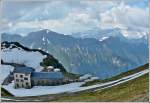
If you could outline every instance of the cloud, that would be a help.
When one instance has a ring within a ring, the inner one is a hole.
[[[68,13],[72,11],[70,8],[71,7],[66,6],[66,4],[60,1],[55,1],[57,2],[52,1],[54,2],[50,2],[37,7],[38,8],[35,8],[21,17],[20,19],[19,17],[19,21],[32,21],[36,19],[37,20],[41,20],[56,19],[61,19],[65,17]]]
[[[143,8],[133,7],[126,5],[122,2],[119,6],[115,7],[114,7],[111,9],[103,13],[100,13],[100,18],[101,16],[100,23],[100,27],[104,29],[110,28],[114,28],[117,27],[123,29],[127,29],[141,31],[148,29],[148,16],[149,18],[148,8],[144,9]]]
[[[134,3],[128,0],[126,1],[122,0],[110,1],[102,1],[104,0],[99,1],[97,0],[93,1],[89,0],[83,1],[85,0],[69,0],[63,1],[57,0],[59,1],[54,1],[43,3],[42,2],[40,6],[38,2],[37,5],[31,6],[29,2],[27,3],[23,3],[21,8],[21,6],[20,6],[16,9],[14,11],[17,11],[13,17],[17,19],[13,19],[7,18],[7,30],[5,24],[5,31],[7,31],[17,33],[27,33],[32,31],[33,30],[44,29],[48,29],[61,33],[65,34],[70,35],[75,32],[80,32],[92,29],[93,28],[105,29],[114,28],[120,28],[127,34],[125,30],[132,31],[139,31],[143,32],[148,30],[148,8],[145,4],[145,7],[137,6],[142,4],[140,3],[135,0],[134,1]],[[6,13],[7,17],[11,16],[13,15],[8,15],[10,13]],[[5,11],[10,10],[10,8],[4,7],[7,8]],[[12,5],[19,5],[19,3],[15,4],[15,3]],[[29,7],[29,10],[24,8]],[[29,3],[30,6],[25,5]],[[25,32],[23,31],[28,30]]]
[[[69,13],[65,18],[61,19],[53,20],[54,19],[46,20],[42,20],[38,21],[40,20],[34,21],[24,21],[18,22],[14,24],[13,25],[13,26],[9,32],[15,32],[21,28],[33,28],[31,29],[27,29],[29,30],[35,29],[36,31],[39,27],[39,29],[49,29],[55,31],[59,33],[61,33],[65,34],[70,35],[74,32],[80,32],[88,30],[94,27],[97,27],[98,23],[99,22],[95,19],[92,19],[90,15],[86,13],[76,12],[72,12],[74,13]],[[30,32],[32,31],[28,31]]]
[[[13,22],[13,27],[8,31],[12,32],[16,32],[17,30],[17,29],[25,27],[26,28],[44,28],[49,29],[66,34],[71,34],[74,32],[80,32],[85,31],[94,27],[97,27],[99,19],[99,12],[103,11],[107,8],[113,5],[112,4],[111,2],[106,2],[106,4],[108,5],[99,7],[100,3],[101,4],[105,2],[95,1],[91,2],[90,0],[86,2],[78,0],[74,1],[75,0],[69,0],[67,1],[55,1],[44,4],[38,5],[35,9],[35,7],[29,11],[27,12],[20,8],[21,13],[19,12],[22,16],[16,20],[10,22]],[[25,8],[25,6],[22,7]]]

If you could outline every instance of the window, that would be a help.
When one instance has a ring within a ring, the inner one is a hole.
[[[17,73],[16,76],[17,77],[18,77]]]
[[[23,75],[20,75],[21,78],[23,78]]]
[[[27,76],[26,78],[25,76],[24,80],[28,80]]]
[[[24,87],[23,83],[22,86],[23,87]]]
[[[40,85],[40,80],[37,80],[37,84]]]
[[[30,83],[26,82],[26,85],[29,86],[29,84]]]
[[[19,79],[16,79],[16,82],[19,82]]]
[[[24,80],[21,80],[21,82],[24,82]]]
[[[16,87],[19,87],[19,84],[16,83]]]
[[[44,79],[42,82],[43,86],[45,83]]]

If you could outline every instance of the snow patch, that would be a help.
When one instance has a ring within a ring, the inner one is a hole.
[[[100,78],[98,77],[91,77],[91,80],[98,80]]]
[[[103,41],[109,38],[110,37],[103,37],[98,41]]]
[[[79,80],[83,81],[84,80],[89,79],[93,76],[89,74],[86,74],[84,75],[80,77],[79,76]]]
[[[147,35],[147,33],[145,32],[131,31],[127,30],[123,30],[121,31],[124,37],[132,39],[138,39],[144,37],[148,36]]]
[[[61,69],[58,68],[54,69],[54,72],[59,72],[60,70]]]
[[[37,48],[40,50],[42,50],[42,48]]]
[[[7,90],[15,96],[19,97],[30,96],[46,95],[47,94],[55,94],[62,93],[70,91],[75,90],[80,87],[83,83],[84,82],[75,82],[77,83],[72,83],[63,85],[55,86],[34,86],[34,87],[30,89],[26,89],[22,88],[16,89],[14,87],[14,83],[10,83],[9,85],[3,85],[3,88]]]
[[[44,38],[43,36],[42,41],[45,41],[45,37]]]
[[[49,45],[50,42],[47,38],[47,42]]]
[[[0,76],[1,79],[0,80],[1,85],[5,79],[10,73],[11,72],[14,70],[14,67],[9,65],[1,65],[0,70],[1,75]]]
[[[23,64],[29,67],[32,67],[36,69],[36,71],[40,71],[42,70],[38,68],[42,68],[40,65],[40,64],[46,56],[41,54],[41,53],[37,51],[38,52],[34,52],[30,51],[30,52],[22,50],[17,50],[19,49],[15,48],[13,49],[5,50],[7,49],[2,50],[2,55],[1,53],[2,57],[1,55],[3,61],[5,62],[14,63]]]
[[[46,29],[46,33],[49,33],[51,31],[47,30]]]

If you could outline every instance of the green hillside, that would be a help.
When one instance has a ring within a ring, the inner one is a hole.
[[[148,63],[144,65],[136,68],[132,70],[130,70],[126,72],[120,74],[111,78],[106,79],[102,80],[96,80],[87,82],[81,86],[88,86],[93,85],[98,83],[102,83],[110,81],[119,79],[123,77],[131,75],[135,73],[137,73],[143,70],[148,69],[149,65]]]
[[[65,95],[60,97],[55,100],[54,101],[73,102],[133,102],[131,101],[144,102],[149,101],[149,76],[150,75],[146,74],[140,77],[124,83],[118,85],[113,87],[108,88],[103,90],[99,90],[95,92],[87,91],[77,93],[70,95]],[[122,77],[123,77],[139,72],[143,70],[148,69],[149,65],[150,64],[146,64],[144,65],[139,67],[133,70],[131,70],[127,72],[121,74],[112,78],[107,79],[103,80],[97,80],[92,82],[88,82],[82,86],[84,86],[91,85],[102,82],[105,82],[118,79]]]
[[[94,92],[89,92],[89,91],[77,93],[70,95],[63,96],[53,101],[62,102],[127,102],[138,101],[144,102],[148,101],[148,97],[149,91],[148,87],[149,87],[149,78],[148,74],[147,74],[140,77],[125,83],[112,87],[107,89],[101,90]]]

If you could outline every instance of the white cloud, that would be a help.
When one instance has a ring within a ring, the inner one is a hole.
[[[115,28],[119,28],[122,29],[122,32],[125,37],[141,37],[146,34],[144,33],[147,32],[148,34],[148,19],[149,21],[148,16],[149,18],[148,8],[145,9],[136,7],[132,7],[124,4],[124,2],[121,2],[123,3],[119,3],[121,4],[117,6],[112,8],[112,9],[105,11],[107,12],[101,13],[100,14],[100,18],[101,16],[100,23],[100,28],[105,29]]]
[[[70,13],[63,21],[63,22],[68,30],[69,29],[71,30],[69,31],[70,33],[73,32],[78,32],[85,31],[94,27],[97,27],[98,23],[97,19],[91,17],[88,13],[76,12],[74,13]]]
[[[57,20],[43,20],[37,21],[39,20],[31,21],[21,21],[14,24],[13,27],[10,32],[16,32],[18,29],[23,28],[29,28],[38,29],[36,28],[43,29],[49,29],[55,31],[59,33],[62,33],[70,35],[73,32],[78,32],[82,31],[87,30],[98,25],[98,21],[96,19],[92,19],[89,14],[85,13],[77,12],[72,12],[74,13],[69,13],[65,18]]]
[[[122,29],[129,29],[138,30],[142,30],[147,28],[148,30],[148,8],[146,9],[139,8],[135,7],[131,7],[127,5],[126,5],[123,3],[122,2],[119,6],[115,7],[114,7],[110,10],[107,11],[103,13],[100,13],[101,20],[100,21],[100,25],[103,29],[103,27],[109,28],[114,27],[118,27]]]
[[[74,1],[76,2],[70,1],[71,2],[67,1],[68,2],[62,1],[52,2],[39,6],[28,12],[24,13],[22,13],[22,17],[15,21],[8,24],[8,30],[11,32],[23,31],[24,32],[27,27],[28,32],[31,32],[31,30],[45,29],[49,29],[60,33],[67,34],[72,34],[72,32],[80,32],[88,30],[96,27],[97,28],[103,29],[116,28],[116,27],[120,28],[124,30],[123,33],[127,34],[127,30],[130,32],[130,30],[139,32],[139,31],[143,32],[148,30],[148,6],[145,10],[145,8],[139,8],[138,6],[134,7],[128,5],[123,2],[125,1],[94,1],[88,0],[86,1],[82,0],[80,1]],[[128,34],[132,34],[133,33],[128,33]],[[25,30],[20,30],[23,29]]]

